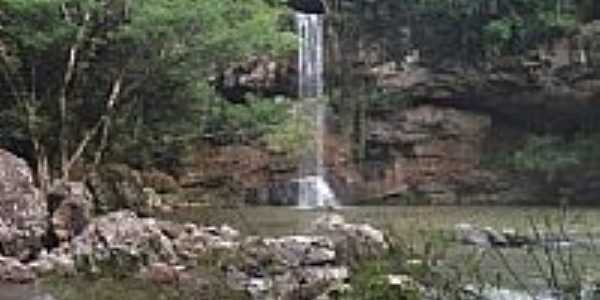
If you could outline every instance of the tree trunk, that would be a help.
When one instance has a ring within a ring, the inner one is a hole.
[[[115,81],[112,88],[109,98],[107,102],[107,113],[103,117],[103,121],[100,144],[95,154],[94,164],[94,168],[100,164],[102,157],[103,153],[106,149],[108,145],[108,138],[109,132],[111,125],[111,120],[112,112],[117,101],[120,95],[122,86],[123,78],[123,71]]]
[[[34,149],[34,158],[36,165],[36,177],[37,185],[42,194],[42,197],[46,197],[50,187],[51,179],[49,167],[48,162],[48,157],[45,148],[42,144],[38,139],[34,138],[32,141]]]
[[[86,11],[82,25],[79,28],[75,42],[70,48],[69,53],[69,58],[67,63],[62,85],[59,92],[58,102],[59,112],[60,131],[59,134],[59,146],[60,160],[61,176],[62,180],[68,180],[69,176],[68,159],[69,155],[68,151],[68,127],[67,104],[67,93],[75,74],[75,70],[79,52],[85,39],[87,23],[90,21],[91,17],[90,13]],[[68,19],[68,13],[65,8],[66,15]]]

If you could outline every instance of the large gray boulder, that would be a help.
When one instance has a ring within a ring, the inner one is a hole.
[[[0,149],[0,255],[17,257],[21,260],[27,260],[33,257],[43,246],[43,238],[47,229],[47,215],[46,202],[34,185],[31,170],[25,161],[7,151]]]
[[[71,249],[77,269],[80,271],[93,273],[116,270],[127,274],[137,272],[144,266],[161,262],[172,264],[177,263],[177,257],[171,240],[164,234],[158,221],[151,218],[140,218],[132,211],[125,210],[107,214],[93,220],[80,235],[74,238],[71,243]]]

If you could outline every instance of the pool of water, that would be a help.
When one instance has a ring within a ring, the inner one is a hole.
[[[237,228],[246,234],[277,235],[303,232],[308,228],[311,222],[321,215],[328,213],[335,213],[343,215],[350,222],[365,222],[394,231],[409,238],[421,231],[452,229],[457,223],[469,223],[482,226],[490,226],[497,229],[509,228],[519,230],[526,230],[531,228],[532,224],[542,228],[549,224],[553,226],[562,223],[571,230],[585,232],[591,231],[600,232],[600,209],[594,208],[573,208],[564,213],[561,209],[550,207],[525,207],[521,206],[501,207],[479,206],[467,207],[445,206],[440,207],[422,206],[356,206],[341,208],[332,212],[328,210],[302,210],[286,207],[248,207],[236,209],[223,209],[203,207],[179,210],[172,213],[161,215],[160,217],[182,221],[216,225],[225,223]]]
[[[391,232],[416,253],[431,252],[446,270],[460,274],[450,274],[450,276],[476,277],[480,280],[497,283],[512,289],[522,289],[524,283],[530,289],[541,290],[548,286],[553,276],[560,280],[569,280],[573,276],[600,278],[600,248],[595,237],[600,237],[600,208],[572,208],[566,211],[551,207],[531,207],[527,206],[495,207],[486,206],[470,207],[442,206],[444,207],[416,206],[403,207],[399,206],[361,206],[359,207],[345,207],[336,211],[320,210],[301,210],[283,207],[250,207],[238,209],[226,209],[202,208],[175,212],[165,217],[186,222],[195,222],[203,224],[228,224],[239,229],[245,234],[270,235],[300,234],[306,232],[312,221],[324,214],[332,213],[341,214],[350,222],[365,222]],[[482,227],[489,226],[498,230],[509,229],[530,234],[534,227],[539,231],[569,232],[582,241],[590,241],[574,247],[556,247],[548,251],[542,247],[509,249],[483,249],[454,242],[450,243],[440,241],[439,237],[452,232],[455,225],[460,223],[469,223]]]

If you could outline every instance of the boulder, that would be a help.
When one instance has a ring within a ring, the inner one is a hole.
[[[100,272],[105,271],[104,266],[111,271],[117,270],[121,272],[137,272],[144,266],[161,262],[172,264],[178,262],[174,247],[171,241],[162,231],[158,221],[150,218],[138,218],[134,212],[125,210],[111,213],[93,220],[84,231],[71,241],[71,250],[78,269],[87,272]]]
[[[33,257],[43,246],[43,238],[47,230],[47,211],[46,202],[34,185],[31,170],[25,161],[4,150],[0,149],[0,255],[15,256],[22,260],[27,260]]]
[[[91,194],[83,182],[65,182],[53,187],[48,196],[49,211],[51,216],[50,223],[52,233],[58,243],[71,240],[72,238],[81,233],[90,221],[93,211],[93,202]]]
[[[123,209],[127,209],[135,211],[139,213],[145,211],[146,207],[146,197],[143,190],[143,186],[140,174],[136,171],[123,164],[108,164],[100,168],[86,178],[86,183],[92,194],[94,199],[94,204],[96,213],[103,214]]]
[[[346,223],[342,216],[334,214],[330,214],[319,218],[313,222],[312,227],[315,232],[330,237],[335,245],[336,255],[336,263],[343,265],[352,265],[366,259],[376,258],[385,255],[389,247],[387,241],[383,232],[368,224],[358,224]]]
[[[287,236],[278,238],[249,238],[241,245],[241,249],[246,259],[245,263],[272,269],[281,268],[286,269],[307,266],[319,266],[329,264],[334,262],[336,258],[335,247],[332,240],[326,237],[320,236]],[[267,261],[272,266],[261,266]]]
[[[212,250],[234,250],[238,248],[239,244],[236,240],[239,235],[237,231],[226,225],[219,227],[200,227],[194,224],[189,223],[184,225],[183,227],[173,240],[174,249],[179,257],[183,259],[196,259]]]
[[[226,276],[229,286],[235,290],[245,291],[254,299],[279,299],[283,300],[302,299],[330,299],[328,295],[334,292],[341,292],[350,275],[349,267],[337,257],[339,253],[345,255],[344,248],[337,244],[334,236],[320,235],[326,228],[328,233],[345,230],[352,235],[363,235],[362,240],[384,242],[378,231],[371,232],[369,228],[362,225],[346,224],[340,216],[332,215],[325,221],[319,222],[318,226],[320,230],[313,235],[295,235],[272,238],[249,237],[239,243],[236,260],[226,264]],[[356,237],[357,243],[360,238]]]
[[[30,267],[22,263],[18,260],[14,258],[10,257],[6,257],[0,256],[0,282],[11,283],[24,284],[33,282],[36,278],[35,274]]]

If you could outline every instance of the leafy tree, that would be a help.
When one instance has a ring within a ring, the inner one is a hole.
[[[0,109],[0,143],[27,155],[36,163],[40,183],[48,182],[50,170],[59,170],[57,176],[66,180],[75,164],[97,165],[108,152],[119,149],[119,142],[153,145],[152,140],[167,143],[177,140],[187,140],[197,134],[204,107],[216,97],[209,85],[210,79],[231,64],[242,61],[258,53],[281,53],[289,49],[292,39],[280,26],[281,9],[262,0],[237,1],[233,0],[150,0],[140,1],[118,0],[0,0],[0,71],[0,96],[3,103]]]

